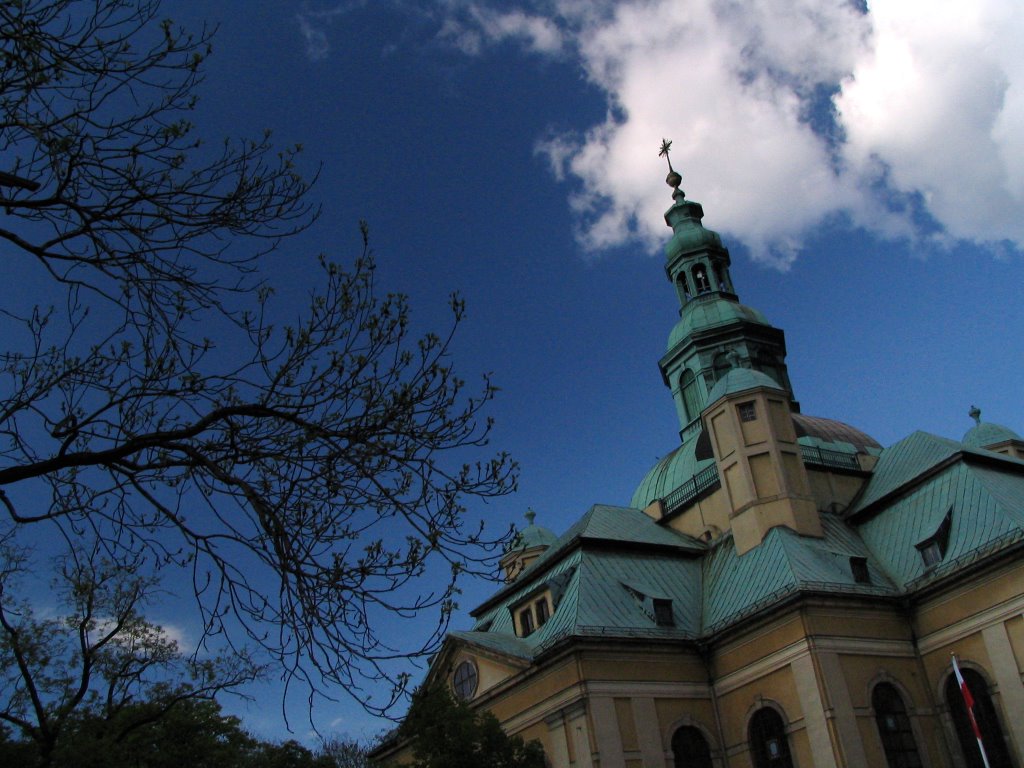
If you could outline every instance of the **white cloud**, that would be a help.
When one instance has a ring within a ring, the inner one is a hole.
[[[466,54],[475,55],[481,53],[486,43],[494,44],[509,41],[517,42],[529,51],[549,55],[558,53],[562,50],[563,38],[562,32],[554,21],[539,15],[528,14],[520,10],[500,12],[481,4],[471,3],[464,6],[455,3],[450,10],[458,10],[457,15],[449,16],[444,20],[439,36],[453,44]]]
[[[333,19],[348,12],[356,7],[360,7],[363,3],[357,2],[337,5],[333,7],[320,9],[313,9],[304,4],[301,11],[295,14],[295,19],[297,23],[305,44],[306,56],[313,61],[324,60],[330,52],[330,44],[327,32]]]
[[[538,150],[547,155],[556,174],[579,182],[570,202],[579,219],[581,241],[594,250],[638,239],[653,248],[665,240],[661,216],[670,199],[651,179],[666,168],[655,152],[662,136],[674,139],[672,159],[690,196],[705,203],[709,224],[745,241],[757,257],[785,265],[796,255],[807,232],[836,213],[885,236],[1024,244],[1024,63],[1018,48],[1024,33],[1024,11],[1018,0],[978,0],[968,5],[950,0],[874,0],[866,12],[839,0],[628,0],[617,3],[552,0],[489,12],[482,3],[458,4],[460,32],[478,54],[486,44],[512,38],[533,52],[573,53],[589,80],[605,92],[610,107],[605,121],[578,135],[558,135],[539,141]],[[887,199],[918,200],[943,231],[925,236],[918,210],[893,210]]]

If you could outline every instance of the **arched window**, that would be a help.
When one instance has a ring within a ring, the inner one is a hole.
[[[987,755],[990,768],[1013,768],[1007,747],[1002,734],[994,704],[989,694],[987,685],[981,675],[970,669],[962,669],[961,672],[974,701],[973,711]],[[954,675],[950,674],[945,685],[946,702],[953,720],[958,738],[967,768],[984,768],[984,763],[970,722],[959,686]]]
[[[681,271],[677,275],[677,286],[680,298],[687,300],[692,296],[686,278],[685,272]]]
[[[725,352],[719,352],[714,358],[713,365],[716,382],[726,375],[731,368],[732,364],[729,353]]]
[[[709,745],[699,729],[692,726],[682,726],[674,733],[671,744],[674,760],[674,768],[713,768]]]
[[[709,292],[711,288],[706,269],[704,265],[698,264],[693,268],[692,272],[693,280],[697,293],[702,293]]]
[[[697,384],[697,380],[693,371],[686,369],[683,373],[680,380],[680,385],[683,403],[686,414],[687,422],[693,421],[700,415],[701,407],[701,399]]]
[[[777,711],[769,707],[763,707],[750,720],[748,738],[755,768],[794,768],[782,718]]]
[[[894,686],[887,683],[881,683],[874,687],[872,695],[872,703],[875,713],[876,723],[889,768],[922,768],[922,764],[913,734],[909,718],[902,698]]]

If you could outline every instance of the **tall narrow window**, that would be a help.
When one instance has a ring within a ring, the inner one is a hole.
[[[872,705],[874,709],[876,723],[889,768],[922,768],[922,764],[913,734],[910,721],[903,701],[895,687],[887,683],[880,683],[874,689],[872,695]]]
[[[705,267],[699,264],[693,268],[692,276],[697,293],[705,293],[710,291],[711,287]]]
[[[981,733],[990,768],[1012,768],[1012,764],[999,722],[994,704],[988,692],[988,687],[981,675],[970,669],[962,669],[961,672],[974,701],[974,716]],[[984,763],[968,717],[959,686],[954,675],[950,674],[945,685],[946,702],[954,723],[966,766],[970,768],[984,768]]]
[[[669,627],[675,626],[671,600],[665,599],[654,598],[652,602],[655,621],[658,626]]]
[[[700,414],[701,407],[700,396],[695,375],[692,370],[686,369],[681,376],[680,383],[684,408],[688,422],[696,419]]]
[[[852,575],[856,583],[870,584],[871,580],[866,558],[858,556],[850,556],[849,561]]]
[[[683,726],[676,730],[672,738],[672,749],[674,760],[674,768],[712,768],[713,764],[708,743],[699,729],[692,726]]]
[[[529,606],[519,612],[519,619],[521,634],[522,638],[528,636],[534,631],[534,623],[532,610]]]
[[[687,282],[685,272],[679,272],[677,276],[677,284],[680,297],[687,300],[692,297],[689,286]]]
[[[535,602],[536,615],[538,627],[543,626],[549,618],[550,614],[547,599],[545,598],[541,598]]]
[[[755,768],[794,768],[783,721],[779,713],[768,706],[757,711],[750,721],[748,738]]]

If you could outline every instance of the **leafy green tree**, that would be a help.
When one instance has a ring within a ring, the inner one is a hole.
[[[495,716],[488,711],[476,712],[464,701],[456,701],[445,686],[437,685],[421,688],[414,694],[409,712],[397,734],[399,739],[413,739],[414,768],[478,768],[483,765],[492,768],[545,768],[545,757],[541,745],[535,741],[525,743],[522,738],[505,734]]]
[[[191,122],[213,31],[192,35],[161,18],[158,0],[0,0],[0,146],[5,169],[0,175],[0,236],[8,263],[41,280],[49,294],[33,307],[16,280],[0,285],[0,448],[0,532],[24,547],[41,540],[74,548],[83,535],[100,539],[111,566],[191,578],[204,637],[258,645],[291,682],[346,690],[375,712],[389,709],[406,683],[395,660],[434,651],[443,635],[461,572],[492,573],[502,537],[490,542],[465,502],[505,494],[515,486],[515,466],[504,453],[478,458],[491,428],[482,411],[496,391],[488,378],[472,393],[449,361],[451,337],[464,315],[463,303],[453,296],[451,325],[445,333],[414,336],[405,297],[378,293],[364,229],[363,251],[349,270],[321,259],[317,288],[301,316],[284,323],[259,269],[282,238],[309,227],[318,213],[298,168],[298,148],[276,150],[268,137],[204,142]],[[377,629],[384,615],[413,616],[427,609],[439,614],[424,637],[383,638]],[[393,696],[369,700],[370,682],[390,681]],[[416,579],[431,569],[447,581],[426,591]]]

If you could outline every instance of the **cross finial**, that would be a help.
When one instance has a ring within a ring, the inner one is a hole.
[[[533,508],[528,508],[527,513],[526,511],[525,516],[529,525],[533,525],[536,514],[532,509]]]
[[[975,420],[976,424],[981,424],[981,410],[972,404],[968,414],[971,418]]]
[[[666,183],[678,192],[682,180],[680,174],[673,169],[669,153],[671,149],[672,141],[663,138],[659,152],[659,156],[665,157],[670,171],[666,177]]]

